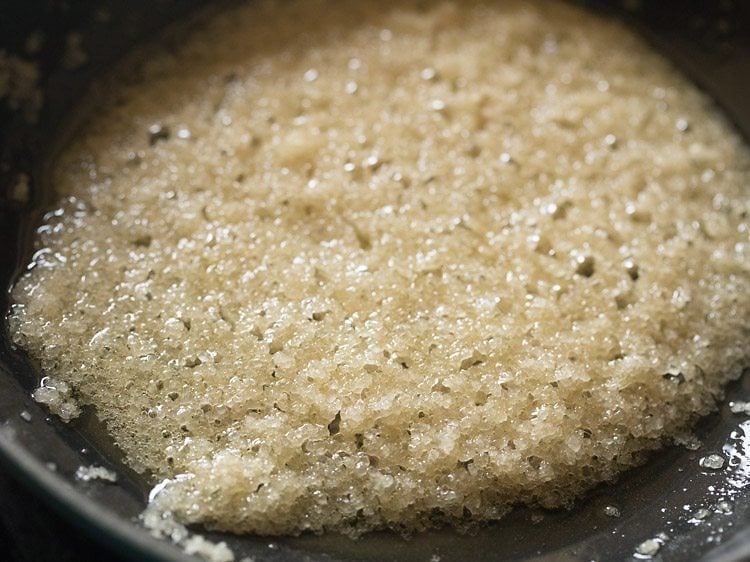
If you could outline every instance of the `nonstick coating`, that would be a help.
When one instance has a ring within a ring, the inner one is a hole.
[[[407,540],[390,533],[375,533],[357,541],[332,535],[282,539],[207,535],[214,539],[226,540],[238,559],[250,555],[258,561],[383,560],[429,561],[436,555],[443,562],[463,560],[629,560],[641,542],[663,533],[668,536],[656,560],[750,560],[750,452],[750,420],[731,413],[725,401],[719,412],[701,421],[696,431],[704,445],[696,451],[674,446],[654,455],[646,465],[625,474],[616,484],[598,487],[572,511],[546,512],[524,509],[472,535],[462,536],[447,530],[421,534]],[[7,287],[28,257],[28,238],[41,209],[52,200],[44,164],[55,151],[55,142],[81,109],[76,105],[93,76],[107,69],[134,43],[154,40],[165,25],[184,16],[193,17],[200,0],[131,0],[127,2],[14,0],[0,6],[0,49],[22,54],[27,35],[41,29],[46,39],[35,59],[40,63],[46,102],[38,124],[32,127],[15,115],[0,108],[0,287]],[[69,426],[52,417],[29,397],[39,375],[25,356],[10,347],[4,321],[0,330],[0,460],[81,528],[115,550],[136,560],[190,560],[172,544],[152,538],[134,521],[145,505],[148,486],[119,462],[119,454],[90,413]],[[584,5],[625,19],[720,103],[747,140],[750,134],[750,3],[738,1],[696,2],[680,0],[653,2],[588,0]],[[59,64],[68,32],[80,33],[89,61],[73,71],[61,69]],[[78,465],[102,464],[119,472],[118,484],[80,483],[73,476]],[[22,171],[31,177],[32,199],[27,205],[12,201],[7,195]],[[725,470],[714,472],[699,468],[698,458],[715,451],[729,459]],[[750,399],[750,373],[729,388],[728,399]],[[621,517],[606,517],[603,507],[613,505],[621,511]],[[0,317],[7,311],[7,291],[0,291]],[[722,498],[732,500],[731,513],[719,513]],[[704,519],[690,518],[702,507],[712,512]],[[30,414],[31,422],[21,418],[21,411]]]

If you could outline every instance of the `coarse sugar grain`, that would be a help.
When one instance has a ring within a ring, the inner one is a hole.
[[[38,230],[33,266],[14,287],[10,331],[49,377],[36,396],[67,419],[92,404],[133,466],[165,479],[152,501],[182,523],[238,532],[276,534],[331,530],[355,534],[382,527],[414,531],[446,522],[457,525],[501,517],[516,503],[565,507],[593,484],[611,479],[713,409],[725,383],[747,366],[750,283],[748,260],[749,151],[707,98],[617,23],[553,2],[303,1],[249,3],[219,15],[165,52],[152,52],[130,82],[123,73],[110,98],[66,146],[54,169],[60,201]]]

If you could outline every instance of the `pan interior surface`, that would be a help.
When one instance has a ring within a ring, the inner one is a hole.
[[[743,520],[743,418],[730,413],[725,405],[720,416],[709,417],[697,432],[705,445],[695,452],[676,448],[657,455],[647,466],[625,476],[617,485],[597,490],[584,504],[572,512],[548,513],[522,511],[472,536],[461,536],[446,532],[421,534],[406,542],[387,533],[365,537],[357,542],[331,536],[275,541],[271,547],[262,539],[221,537],[232,545],[239,557],[244,553],[267,557],[296,556],[306,552],[332,555],[341,558],[369,558],[427,559],[434,554],[445,560],[460,559],[467,549],[477,553],[477,557],[502,559],[546,557],[550,559],[625,558],[642,542],[664,532],[670,539],[662,539],[661,554],[666,559],[674,552],[708,552],[721,535],[717,533],[718,527],[729,527]],[[75,465],[104,462],[88,444],[92,442],[107,455],[105,438],[93,439],[91,428],[81,427],[74,430],[56,428],[50,439],[56,439],[58,430],[68,438],[67,449],[75,442],[90,450],[80,459],[73,450],[67,462],[59,462],[58,475],[69,476],[75,471]],[[32,370],[7,348],[2,358],[8,363],[8,383],[27,395],[35,380]],[[5,404],[2,412],[16,432],[16,439],[23,439],[46,414],[24,397],[26,411],[32,412],[32,424],[17,419],[19,402]],[[700,469],[697,460],[711,452],[724,452],[730,461],[725,472]],[[122,503],[131,507],[128,516],[137,513],[143,492],[135,480],[123,495],[133,499]],[[104,498],[122,493],[121,487],[92,484],[85,492]],[[9,218],[4,224],[15,226],[25,210],[17,205],[6,210]],[[732,389],[730,398],[741,399],[747,395],[741,382]],[[14,265],[20,261],[13,250],[17,244],[6,244],[12,251],[5,262]],[[35,184],[42,186],[44,175],[32,174]],[[739,111],[728,107],[742,129]],[[37,447],[36,452],[49,458],[53,447],[43,451]],[[707,510],[709,515],[696,518],[701,509]],[[15,230],[8,233],[8,240],[15,240]]]

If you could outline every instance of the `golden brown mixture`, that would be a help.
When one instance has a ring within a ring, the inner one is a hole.
[[[750,300],[748,225],[750,154],[708,100],[622,27],[561,4],[545,2],[421,2],[300,0],[250,3],[218,16],[179,45],[143,64],[139,78],[121,86],[64,151],[55,169],[61,207],[45,216],[32,266],[14,288],[11,330],[49,376],[35,395],[66,420],[77,415],[80,405],[94,405],[133,467],[169,479],[154,500],[183,521],[238,532],[278,534],[323,529],[354,533],[382,527],[417,530],[442,522],[495,519],[519,502],[557,507],[635,463],[713,408],[724,383],[747,365]]]

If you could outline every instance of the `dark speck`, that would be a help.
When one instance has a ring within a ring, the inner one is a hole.
[[[327,427],[330,435],[334,435],[340,432],[340,423],[341,419],[340,412],[337,412],[333,420],[329,423]]]
[[[151,244],[152,240],[151,236],[147,235],[144,235],[139,237],[132,241],[135,246],[142,247],[149,247]]]
[[[582,257],[584,256],[579,256],[576,261],[577,265],[576,269],[576,273],[585,277],[591,277],[594,273],[595,269],[595,265],[594,258],[590,256]]]

